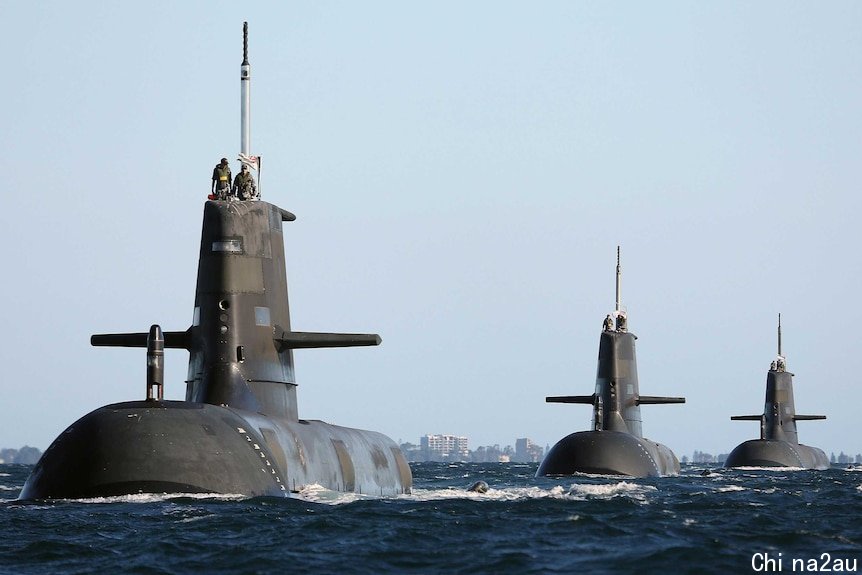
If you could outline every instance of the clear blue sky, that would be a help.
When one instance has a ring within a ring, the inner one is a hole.
[[[252,151],[263,156],[263,198],[298,214],[285,233],[293,328],[308,331],[379,332],[380,348],[296,351],[300,416],[378,431],[407,442],[429,432],[468,435],[471,447],[529,437],[544,445],[589,425],[589,407],[545,404],[544,396],[592,392],[601,321],[613,307],[615,248],[623,249],[623,297],[637,341],[642,394],[687,396],[688,404],[643,407],[645,435],[685,455],[697,448],[718,454],[759,433],[757,423],[731,422],[729,416],[762,411],[767,367],[776,354],[776,315],[782,312],[788,369],[794,371],[798,412],[828,415],[826,422],[800,422],[800,440],[828,451],[862,452],[858,356],[862,273],[858,251],[862,136],[862,4],[856,2],[632,3],[396,2],[137,2],[16,2],[0,4],[0,47],[7,63],[0,99],[0,167],[6,180],[1,221],[6,245],[0,293],[5,310],[1,342],[0,446],[46,446],[74,420],[102,404],[145,397],[145,352],[91,347],[91,333],[187,328],[191,322],[202,210],[214,162],[239,151],[239,74],[242,21],[249,20],[252,73]],[[169,351],[167,396],[183,398],[187,352]]]

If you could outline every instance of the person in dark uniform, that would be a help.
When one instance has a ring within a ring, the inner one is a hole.
[[[219,164],[214,167],[212,178],[212,193],[217,200],[227,200],[230,193],[231,177],[231,173],[227,158],[222,158]]]
[[[620,332],[627,332],[627,325],[626,316],[621,313],[616,317],[616,330]]]
[[[608,314],[603,323],[603,330],[606,331],[613,331],[614,322],[610,314]]]
[[[241,168],[241,172],[235,177],[233,184],[233,194],[241,200],[250,200],[256,197],[257,193],[255,181],[250,172],[247,165],[243,164]]]

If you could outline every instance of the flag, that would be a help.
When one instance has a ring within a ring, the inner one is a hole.
[[[260,156],[256,156],[248,155],[240,153],[238,158],[241,163],[248,166],[253,169],[259,172],[260,170],[261,159]]]
[[[253,156],[240,153],[238,157],[239,161],[244,165],[246,165],[257,172],[257,197],[260,198],[261,186],[260,182],[261,178],[261,156]]]

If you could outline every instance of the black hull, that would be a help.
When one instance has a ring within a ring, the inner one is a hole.
[[[761,440],[757,439],[746,441],[736,447],[730,454],[725,463],[725,467],[786,467],[823,470],[829,468],[829,460],[823,451],[817,448],[776,440]]]
[[[622,432],[606,431],[583,431],[574,433],[560,440],[551,450],[543,460],[537,472],[537,476],[571,475],[575,473],[584,473],[641,477],[654,477],[679,473],[679,462],[670,449],[663,445]]]
[[[329,425],[319,421],[291,422],[212,405],[178,401],[116,403],[100,408],[77,421],[55,440],[37,464],[21,492],[20,499],[72,499],[147,493],[205,493],[284,497],[306,485],[317,484],[330,489],[385,495],[409,492],[411,480],[408,467],[396,445],[382,434]]]

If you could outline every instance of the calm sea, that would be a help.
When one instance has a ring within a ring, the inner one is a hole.
[[[656,479],[626,479],[590,476],[549,479],[534,479],[536,464],[414,464],[414,494],[383,499],[308,489],[295,499],[176,496],[138,496],[49,503],[23,503],[15,501],[31,467],[0,464],[0,573],[345,573],[692,573],[815,572],[812,568],[861,572],[862,554],[862,471],[860,467],[822,471],[748,469],[728,471],[694,466],[684,467],[681,476]],[[483,495],[465,491],[473,481],[485,480],[492,489]]]

